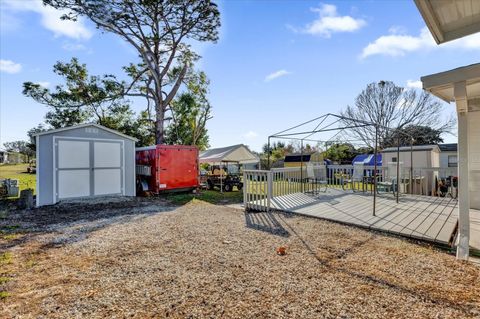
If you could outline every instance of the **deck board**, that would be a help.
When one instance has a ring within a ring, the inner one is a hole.
[[[394,197],[390,194],[377,195],[376,216],[373,216],[373,199],[371,193],[345,191],[329,188],[326,193],[321,192],[314,194],[297,193],[273,197],[271,203],[272,208],[285,211],[363,227],[392,233],[412,238],[420,239],[443,244],[448,244],[456,225],[458,214],[457,200],[449,198],[430,197],[417,195],[402,195],[397,204]],[[260,205],[262,203],[255,202],[255,204]]]

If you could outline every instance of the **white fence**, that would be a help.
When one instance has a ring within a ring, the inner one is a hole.
[[[327,188],[339,188],[372,193],[374,188],[374,166],[336,165],[306,165],[302,167],[284,168],[276,168],[269,170],[244,170],[243,175],[244,204],[246,209],[269,211],[270,204],[273,197],[302,192],[319,192]],[[450,177],[457,176],[457,167],[445,168],[418,168],[400,167],[398,178],[398,188],[400,193],[417,195],[436,196],[445,195],[444,191],[448,190],[452,196],[456,196],[456,183]],[[397,190],[397,170],[396,165],[377,166],[377,182],[389,182],[392,186],[392,192]],[[441,184],[445,185],[440,193]]]
[[[270,201],[272,197],[271,191],[272,189],[272,176],[271,171],[265,170],[244,170],[243,175],[243,189],[244,201],[245,209],[250,209],[260,211],[268,211],[270,206]]]

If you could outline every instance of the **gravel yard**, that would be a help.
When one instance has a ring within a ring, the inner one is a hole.
[[[17,225],[19,234],[15,239],[0,239],[1,249],[12,257],[1,265],[3,287],[11,295],[1,300],[2,318],[114,318],[118,317],[199,318],[480,318],[480,268],[468,263],[457,262],[453,256],[426,245],[315,219],[279,213],[246,213],[237,209],[195,201],[179,207],[160,200],[135,199],[117,202],[86,205],[81,203],[38,210],[28,214],[18,213],[0,221],[0,226]],[[285,256],[277,255],[276,249],[281,246],[288,248]],[[30,229],[22,235],[21,229]]]

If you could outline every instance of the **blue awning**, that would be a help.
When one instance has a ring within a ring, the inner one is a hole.
[[[359,154],[354,158],[352,162],[353,164],[357,163],[361,163],[367,166],[373,166],[375,165],[374,160],[374,154]],[[377,154],[377,166],[381,166],[382,164],[382,156],[381,154]]]

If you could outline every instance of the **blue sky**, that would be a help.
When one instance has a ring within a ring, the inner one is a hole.
[[[338,112],[347,105],[353,104],[355,97],[368,83],[391,79],[399,85],[416,87],[421,76],[477,62],[480,55],[480,33],[440,46],[436,46],[412,1],[220,1],[222,24],[219,43],[195,45],[202,58],[197,67],[206,72],[211,81],[209,98],[213,107],[214,118],[208,123],[212,148],[243,142],[258,151],[268,135],[298,123],[328,112]],[[75,55],[88,66],[91,74],[121,73],[121,67],[137,59],[136,53],[117,36],[102,33],[87,21],[65,23],[59,20],[60,13],[52,9],[45,8],[36,0],[1,0],[0,15],[0,145],[11,140],[26,139],[26,131],[41,122],[47,109],[22,95],[22,82],[31,81],[52,87],[60,82],[52,71],[52,65],[57,61],[67,61]],[[454,112],[454,105],[445,105],[445,115]],[[135,101],[134,110],[143,109],[142,101]],[[455,141],[456,136],[445,136],[446,141]]]

